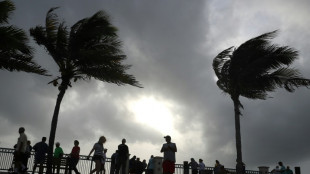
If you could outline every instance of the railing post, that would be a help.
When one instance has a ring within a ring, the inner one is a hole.
[[[189,174],[189,166],[188,161],[185,161],[183,162],[184,166],[184,174]]]
[[[154,156],[154,172],[153,170],[154,173],[152,174],[162,174],[163,172],[162,166],[163,158],[163,157],[156,156],[155,158]]]
[[[301,174],[300,167],[295,167],[295,174]]]
[[[269,167],[263,166],[258,167],[259,169],[259,173],[262,174],[268,174],[269,172]]]

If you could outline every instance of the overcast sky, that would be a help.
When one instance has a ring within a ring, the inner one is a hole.
[[[160,0],[156,1],[148,0],[67,0],[39,1],[35,0],[19,1],[15,0],[16,9],[9,22],[27,31],[32,27],[44,24],[46,12],[52,7],[62,7],[55,12],[69,27],[82,18],[89,17],[99,10],[104,10],[110,15],[112,23],[119,29],[118,34],[123,43],[123,51],[128,57],[125,63],[133,65],[128,73],[134,75],[144,88],[138,88],[130,86],[119,86],[94,80],[78,82],[68,89],[62,102],[59,117],[56,137],[66,153],[70,153],[75,138],[80,141],[81,153],[87,155],[101,134],[107,137],[106,146],[109,158],[116,149],[122,138],[126,138],[131,154],[147,160],[150,155],[161,156],[160,149],[164,141],[163,136],[169,134],[178,147],[177,164],[194,157],[197,161],[201,157],[207,166],[213,166],[216,159],[229,168],[234,168],[236,156],[233,104],[229,96],[224,94],[216,85],[215,75],[212,66],[213,58],[221,51],[231,46],[237,46],[249,39],[264,33],[276,30],[281,30],[273,43],[292,46],[300,52],[299,59],[293,64],[306,78],[310,78],[310,41],[310,1],[270,0],[221,0]],[[270,95],[267,100],[251,100],[240,98],[244,107],[241,125],[243,159],[249,169],[258,170],[257,166],[267,166],[274,168],[278,161],[283,161],[284,165],[300,166],[302,171],[310,167],[310,140],[306,133],[310,131],[309,103],[310,91],[306,88],[299,88],[293,94],[280,89]],[[57,88],[47,84],[54,78],[19,72],[10,72],[3,70],[0,73],[1,88],[0,109],[0,147],[12,147],[17,141],[19,127],[24,126],[29,139],[35,144],[44,136],[49,137],[50,124],[58,92]],[[43,48],[37,46],[31,38],[31,44],[35,49],[34,60],[50,71],[54,77],[59,75],[57,66]]]

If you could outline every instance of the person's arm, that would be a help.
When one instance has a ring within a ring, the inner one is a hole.
[[[17,148],[17,152],[21,152],[21,149],[23,145],[23,142],[20,142],[20,145],[18,149]]]
[[[175,143],[171,144],[173,145],[168,144],[168,147],[171,151],[176,152],[177,152],[177,148]]]
[[[164,149],[164,145],[163,145],[160,151],[161,153],[164,152],[165,148]]]
[[[95,148],[94,146],[87,157],[88,160],[91,154],[95,149]]]

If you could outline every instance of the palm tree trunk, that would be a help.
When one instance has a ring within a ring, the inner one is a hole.
[[[46,173],[48,174],[52,174],[53,153],[53,147],[55,139],[57,125],[58,121],[58,117],[61,103],[62,100],[66,91],[67,87],[68,86],[66,82],[62,81],[61,85],[59,87],[60,92],[59,93],[57,98],[56,105],[54,111],[52,120],[50,133],[49,140],[48,154],[47,163],[47,169]]]
[[[237,96],[233,96],[232,99],[234,104],[235,120],[235,133],[236,143],[237,157],[236,162],[237,160],[236,170],[237,174],[241,174],[243,173],[242,156],[241,139],[240,121],[240,114],[241,116],[240,110],[240,106],[239,95],[235,95]]]

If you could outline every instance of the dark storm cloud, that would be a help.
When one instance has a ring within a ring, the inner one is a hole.
[[[171,111],[175,119],[175,127],[182,138],[173,140],[180,145],[178,157],[179,164],[190,157],[202,157],[208,166],[213,165],[214,160],[218,159],[227,167],[234,167],[236,158],[235,151],[233,104],[229,96],[223,94],[215,84],[212,60],[221,51],[233,45],[238,46],[243,42],[262,33],[277,29],[281,31],[275,43],[293,46],[300,51],[300,60],[293,65],[310,79],[309,60],[309,23],[308,1],[301,1],[294,9],[290,1],[282,1],[280,5],[274,6],[281,1],[250,1],[245,3],[238,1],[221,2],[217,1],[112,1],[108,0],[98,1],[72,1],[15,1],[17,8],[12,19],[12,23],[28,31],[30,27],[44,24],[46,12],[51,7],[60,6],[56,13],[70,26],[84,17],[88,17],[99,10],[105,10],[111,17],[112,23],[119,28],[119,37],[123,42],[124,53],[129,57],[125,62],[134,66],[127,72],[134,75],[143,85],[143,89],[127,86],[120,86],[94,81],[75,83],[67,92],[62,103],[56,138],[66,149],[70,149],[73,139],[78,139],[82,142],[95,142],[101,134],[108,136],[109,142],[120,143],[120,139],[125,137],[132,143],[140,144],[144,143],[159,144],[163,142],[162,133],[136,120],[133,112],[127,107],[128,101],[138,99],[144,96],[153,96],[160,101],[170,101],[173,105]],[[271,93],[272,98],[264,101],[241,99],[244,107],[241,123],[244,160],[248,168],[253,169],[261,165],[274,166],[277,161],[282,160],[287,164],[298,165],[309,160],[309,152],[307,152],[310,142],[305,136],[305,132],[309,132],[308,101],[310,96],[308,89],[297,89],[296,93],[290,94],[283,90]],[[43,136],[48,136],[51,119],[58,92],[56,88],[47,84],[53,78],[23,73],[12,73],[0,71],[1,89],[0,112],[1,123],[0,132],[1,145],[8,146],[16,141],[16,129],[23,124],[36,142]],[[31,41],[36,50],[35,60],[50,70],[54,77],[58,75],[57,67],[49,55]],[[4,137],[8,142],[3,142]]]

